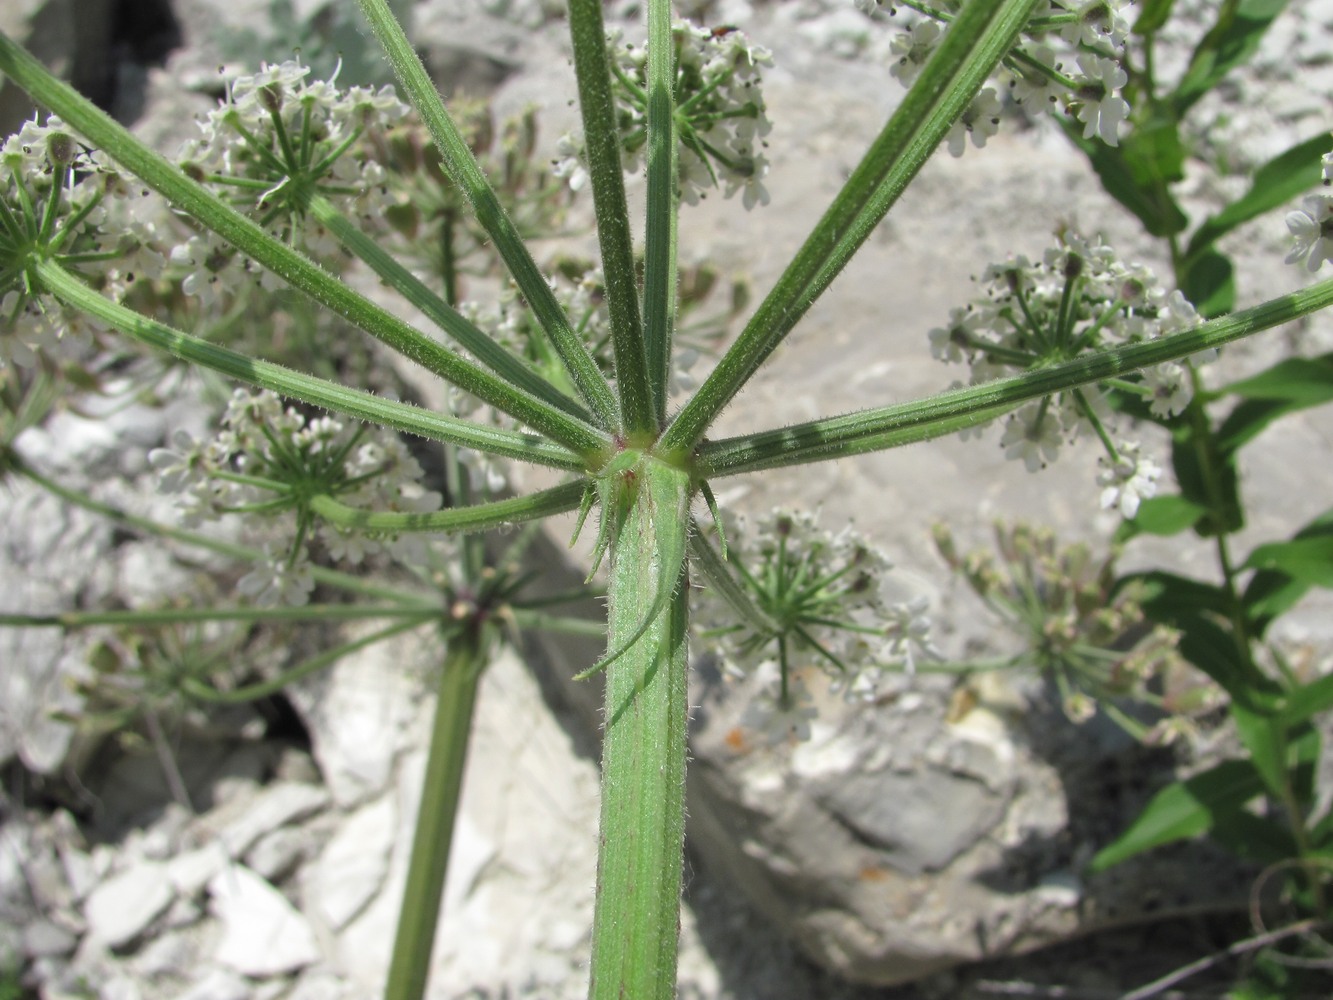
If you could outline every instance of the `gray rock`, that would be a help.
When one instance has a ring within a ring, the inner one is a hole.
[[[184,993],[180,994],[178,1000],[251,1000],[251,986],[245,979],[228,970],[215,968],[209,970],[196,980]]]
[[[141,861],[116,874],[93,890],[86,901],[83,909],[90,935],[110,948],[118,948],[128,944],[141,935],[158,916],[165,912],[175,898],[175,892],[164,863],[153,861]]]
[[[199,848],[177,855],[167,863],[167,875],[182,898],[192,898],[202,892],[208,882],[228,864],[229,858],[226,848],[215,839]]]
[[[305,871],[302,897],[307,911],[334,930],[341,930],[361,911],[381,888],[387,872],[397,818],[392,799],[386,796],[350,815],[327,844],[317,860]]]
[[[278,782],[268,786],[252,799],[232,803],[226,812],[239,813],[218,831],[219,841],[233,858],[238,858],[250,850],[261,837],[285,825],[299,821],[324,808],[329,802],[329,794],[320,786],[291,782]]]
[[[310,835],[303,828],[283,827],[264,835],[243,855],[245,865],[275,884],[281,882],[292,873],[312,850]]]
[[[73,952],[78,942],[77,936],[69,930],[50,920],[40,919],[29,924],[22,929],[22,949],[25,956],[30,959],[65,956]]]
[[[242,865],[232,864],[214,877],[209,884],[211,912],[223,923],[223,935],[213,956],[217,963],[249,977],[264,978],[290,973],[317,960],[320,953],[313,933],[307,921],[269,882]]]
[[[1029,701],[1020,716],[981,706],[953,722],[946,721],[949,687],[922,681],[917,698],[875,708],[845,705],[817,678],[808,678],[820,716],[807,743],[773,746],[746,734],[748,687],[707,691],[693,733],[688,817],[691,842],[709,864],[723,867],[759,908],[813,959],[854,981],[890,986],[969,961],[1031,948],[1120,923],[1228,907],[1241,897],[1245,878],[1237,866],[1205,851],[1188,858],[1152,859],[1081,883],[1074,873],[1098,845],[1081,839],[1093,830],[1122,829],[1134,818],[1137,800],[1116,782],[1142,782],[1144,754],[1125,738],[1071,726],[1025,685]],[[1172,762],[1158,757],[1159,776],[1169,779]]]
[[[420,695],[420,683],[413,672],[427,669],[435,651],[424,649],[409,636],[400,636],[345,656],[326,671],[293,685],[287,692],[310,733],[314,756],[333,801],[345,809],[383,794],[392,780],[395,756],[413,739],[410,727]]]

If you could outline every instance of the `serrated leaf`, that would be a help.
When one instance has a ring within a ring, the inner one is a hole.
[[[1219,820],[1233,817],[1248,802],[1264,791],[1264,782],[1253,764],[1246,760],[1229,760],[1187,780],[1172,784],[1157,794],[1125,833],[1097,853],[1090,865],[1093,872],[1102,871],[1147,850],[1208,832]]]

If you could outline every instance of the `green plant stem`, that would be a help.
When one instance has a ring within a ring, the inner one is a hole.
[[[439,610],[406,605],[384,606],[363,606],[352,604],[312,604],[308,605],[271,607],[139,609],[102,612],[65,611],[48,614],[28,614],[0,613],[0,626],[49,627],[76,629],[98,626],[154,626],[221,621],[270,622],[341,621],[374,618],[405,618],[424,619],[439,614]]]
[[[518,628],[542,630],[571,635],[594,637],[604,637],[606,633],[605,621],[553,615],[521,608],[510,608],[509,617]]]
[[[314,496],[309,501],[309,509],[337,527],[386,532],[419,531],[470,532],[534,520],[575,509],[579,504],[589,484],[584,480],[578,480],[531,494],[500,500],[430,512],[373,512],[350,507],[327,495]]]
[[[1226,520],[1223,485],[1220,480],[1220,472],[1214,460],[1216,439],[1206,412],[1201,381],[1196,370],[1190,368],[1189,375],[1193,381],[1195,393],[1188,407],[1187,416],[1192,425],[1191,441],[1203,480],[1215,527],[1214,540],[1218,563],[1223,578],[1222,587],[1227,607],[1223,610],[1232,627],[1232,639],[1249,685],[1261,680],[1261,672],[1254,661],[1248,616],[1237,583],[1237,573],[1231,555],[1224,527]]]
[[[469,146],[458,131],[428,74],[385,0],[358,0],[366,19],[383,47],[408,100],[420,115],[442,157],[445,170],[469,200],[477,220],[492,240],[527,302],[557,352],[575,387],[605,430],[615,427],[618,421],[615,399],[607,382],[585,344],[571,326],[547,282],[484,175]]]
[[[694,558],[694,565],[723,598],[742,622],[747,624],[758,633],[776,636],[782,633],[782,627],[772,616],[755,602],[752,596],[753,591],[738,577],[734,568],[738,566],[737,562],[723,559],[707,538],[694,525],[689,538],[690,551]]]
[[[7,76],[117,162],[180,209],[275,274],[410,359],[579,454],[588,455],[600,450],[598,431],[520,390],[420,333],[409,324],[377,306],[288,245],[270,236],[256,223],[235,211],[138,139],[68,85],[54,77],[42,64],[0,31],[0,72]],[[555,301],[543,279],[540,290]]]
[[[456,279],[453,266],[452,235],[447,233],[442,239],[446,262],[446,298],[442,299],[381,247],[380,243],[353,224],[324,197],[317,194],[310,198],[306,210],[323,225],[349,250],[443,331],[508,383],[592,426],[592,418],[581,406],[544,379],[521,359],[512,354],[453,308],[452,292]]]
[[[616,118],[600,0],[569,0],[569,18],[587,158],[606,288],[621,414],[625,430],[632,435],[656,430],[655,405],[651,391],[643,333]]]
[[[1290,321],[1333,304],[1333,278],[1155,341],[1106,350],[1007,378],[937,394],[927,399],[871,409],[759,433],[709,442],[698,449],[695,476],[709,478],[851,456],[926,440],[994,418],[1025,401],[1044,397],[1221,346]]]
[[[239,380],[340,413],[418,435],[471,447],[477,450],[579,472],[587,463],[564,448],[534,435],[492,428],[399,403],[247,356],[194,337],[128,309],[95,292],[52,260],[35,264],[36,275],[41,284],[63,302],[92,315],[140,343]],[[586,454],[596,459],[609,444],[608,438],[590,430],[577,432]]]
[[[838,274],[890,208],[967,107],[993,67],[1009,51],[1036,5],[1036,0],[997,0],[967,4],[953,21],[916,82],[786,270],[723,358],[666,430],[662,440],[662,452],[683,454],[692,451],[713,421]]]
[[[385,1000],[420,1000],[425,994],[461,789],[478,683],[485,664],[486,647],[479,637],[467,632],[450,644],[441,670],[432,733],[404,894],[385,992]]]
[[[256,562],[268,557],[261,550],[201,534],[161,524],[151,519],[134,515],[57,482],[41,474],[17,457],[11,456],[11,469],[57,497],[104,517],[139,534],[168,539],[238,560]],[[358,576],[323,567],[313,566],[310,571],[315,582],[337,588],[345,592],[372,598],[393,601],[409,608],[438,610],[438,605],[423,600],[422,595],[376,583]]]
[[[647,7],[648,35],[646,146],[647,180],[647,215],[645,236],[644,343],[654,409],[655,426],[665,422],[671,359],[671,343],[676,312],[678,195],[678,150],[673,89],[676,71],[670,0],[649,0]]]
[[[687,715],[686,674],[687,583],[683,566],[679,579],[662,580],[659,560],[688,526],[689,482],[684,475],[650,460],[639,467],[638,486],[613,540],[609,594],[608,647],[626,650],[607,666],[600,841],[589,995],[594,1000],[668,1000],[674,996],[682,866]],[[662,587],[674,587],[666,608],[644,628],[646,614],[658,604]]]
[[[440,617],[439,608],[433,611],[419,613],[417,618],[397,623],[357,639],[339,645],[307,659],[296,666],[269,680],[230,690],[219,690],[192,678],[182,678],[181,685],[184,692],[196,700],[225,704],[239,704],[271,696],[292,684],[331,665],[346,655],[415,628],[426,622]]]

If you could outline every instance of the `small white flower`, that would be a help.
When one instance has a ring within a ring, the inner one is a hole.
[[[1074,45],[1096,46],[1100,43],[1108,43],[1118,51],[1128,37],[1130,26],[1123,9],[1127,6],[1126,0],[1084,0],[1080,2],[1064,1],[1063,6],[1077,15],[1077,20],[1065,28],[1061,33],[1065,40]]]
[[[988,138],[996,134],[1003,108],[993,88],[987,86],[973,100],[967,109],[951,129],[948,138],[948,149],[951,155],[959,158],[965,150],[969,135],[975,148],[983,148]]]
[[[208,475],[210,465],[202,448],[185,430],[177,429],[170,439],[175,448],[157,448],[150,450],[148,457],[149,463],[159,474],[158,490],[162,493],[180,493],[192,488]]]
[[[1077,118],[1085,124],[1083,138],[1088,139],[1097,136],[1109,146],[1118,146],[1118,125],[1128,117],[1130,107],[1118,92],[1128,81],[1127,73],[1117,60],[1082,52],[1076,60],[1085,78],[1076,89],[1074,96],[1079,103],[1075,113]]]
[[[1133,519],[1136,515],[1142,500],[1150,498],[1156,494],[1159,480],[1163,470],[1150,459],[1141,457],[1139,453],[1140,445],[1136,442],[1121,444],[1119,458],[1098,474],[1098,483],[1104,487],[1100,499],[1102,509],[1117,509],[1124,518]]]
[[[932,621],[925,613],[929,606],[929,599],[922,594],[909,601],[891,605],[886,610],[887,624],[884,629],[886,640],[882,655],[886,661],[900,665],[909,675],[914,674],[920,659],[935,661],[942,659],[942,655],[931,639]]]
[[[1295,241],[1295,246],[1285,259],[1288,264],[1304,263],[1307,270],[1312,273],[1318,270],[1325,260],[1333,261],[1333,195],[1317,194],[1304,198],[1302,209],[1288,213],[1285,222]]]
[[[1058,418],[1047,408],[1042,408],[1038,402],[1027,406],[1008,418],[1000,443],[1005,450],[1007,459],[1023,460],[1029,472],[1036,472],[1057,457],[1061,442]]]
[[[559,158],[552,163],[552,174],[557,178],[566,180],[571,191],[581,191],[591,179],[582,159],[582,143],[571,134],[567,132],[557,140],[557,151]]]
[[[1176,289],[1168,294],[1158,315],[1159,333],[1164,335],[1192,328],[1199,325],[1202,321],[1197,311],[1181,290]]]
[[[303,605],[308,602],[310,592],[314,589],[314,581],[310,565],[300,558],[294,563],[290,563],[286,554],[273,555],[272,550],[266,547],[265,558],[258,562],[251,571],[238,581],[236,590],[252,599],[258,606]]]
[[[1163,418],[1181,414],[1192,399],[1193,389],[1192,381],[1184,367],[1174,362],[1168,362],[1143,370],[1143,382],[1151,388],[1150,411],[1156,416]]]
[[[940,27],[932,20],[920,20],[909,29],[894,36],[890,43],[890,53],[894,60],[889,72],[905,86],[910,86],[936,47],[940,34]]]

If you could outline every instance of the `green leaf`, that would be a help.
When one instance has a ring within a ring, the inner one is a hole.
[[[1233,632],[1228,628],[1223,628],[1210,618],[1198,614],[1175,619],[1172,624],[1182,632],[1178,647],[1180,653],[1192,664],[1219,684],[1234,700],[1249,704],[1254,703],[1259,696],[1258,688],[1260,679],[1253,676],[1247,663],[1241,656]]]
[[[1254,376],[1224,386],[1220,391],[1241,396],[1248,399],[1280,401],[1310,407],[1333,401],[1333,352],[1313,358],[1288,358]]]
[[[1230,706],[1230,713],[1235,721],[1240,738],[1270,794],[1281,798],[1286,781],[1287,759],[1286,728],[1281,720],[1266,712],[1256,711],[1233,700]]]
[[[1196,48],[1187,71],[1170,99],[1175,108],[1177,117],[1182,117],[1190,107],[1211,90],[1233,69],[1246,63],[1260,45],[1263,36],[1272,22],[1287,7],[1287,0],[1229,0],[1223,4],[1216,23]]]
[[[1298,856],[1299,850],[1288,828],[1279,820],[1262,816],[1243,810],[1236,810],[1219,815],[1210,832],[1211,839],[1237,858],[1264,864],[1268,864]]]
[[[1221,236],[1247,221],[1286,204],[1319,183],[1322,155],[1333,149],[1333,135],[1325,131],[1283,152],[1258,168],[1247,193],[1207,219],[1192,236],[1186,251],[1187,260]]]
[[[1063,122],[1068,137],[1084,152],[1106,191],[1139,219],[1151,235],[1168,237],[1185,229],[1189,219],[1169,193],[1168,185],[1182,178],[1183,148],[1174,122],[1161,117],[1137,128],[1123,139],[1117,148],[1098,141],[1083,138],[1078,124],[1067,120]]]
[[[1333,535],[1324,535],[1262,545],[1253,549],[1243,564],[1244,568],[1279,570],[1297,581],[1325,588],[1333,587]]]
[[[1117,541],[1125,541],[1137,535],[1171,536],[1193,527],[1206,512],[1206,507],[1178,495],[1163,495],[1150,498],[1142,502],[1136,515],[1132,520],[1124,521],[1117,533]]]
[[[1212,249],[1206,249],[1189,259],[1184,268],[1181,284],[1181,290],[1204,318],[1212,318],[1232,311],[1235,305],[1236,293],[1233,264],[1228,257]]]
[[[1183,616],[1206,612],[1221,613],[1225,605],[1225,595],[1222,589],[1217,585],[1181,576],[1165,571],[1151,571],[1123,577],[1119,583],[1120,588],[1130,581],[1135,581],[1142,589],[1141,606],[1156,620],[1166,622]]]
[[[1289,358],[1250,378],[1225,386],[1222,391],[1241,396],[1242,400],[1225,419],[1217,434],[1218,447],[1224,453],[1233,453],[1255,437],[1277,419],[1294,412],[1333,402],[1333,353],[1313,358]]]
[[[1140,5],[1140,13],[1132,29],[1133,33],[1140,36],[1145,36],[1160,29],[1169,18],[1175,0],[1144,0]]]
[[[1172,784],[1157,794],[1126,832],[1092,858],[1091,871],[1099,872],[1152,848],[1199,835],[1213,829],[1218,822],[1234,817],[1245,804],[1264,791],[1264,782],[1253,764],[1246,760],[1229,760],[1187,780]]]
[[[1261,568],[1254,574],[1244,592],[1243,603],[1256,635],[1261,636],[1273,619],[1295,605],[1311,587],[1319,583],[1306,576],[1293,574],[1279,562],[1267,568]],[[1293,536],[1292,542],[1296,543],[1333,537],[1333,508],[1312,520]],[[1284,558],[1303,559],[1299,554],[1288,553]]]
[[[1311,718],[1333,707],[1333,673],[1322,677],[1290,692],[1286,697],[1286,705],[1282,713],[1282,721],[1289,726],[1294,726]]]
[[[1219,436],[1198,436],[1191,425],[1184,424],[1173,431],[1172,465],[1182,496],[1205,509],[1207,513],[1194,525],[1197,534],[1207,537],[1239,531],[1244,524],[1244,512],[1238,494],[1239,483],[1234,461],[1234,452],[1219,446]]]

